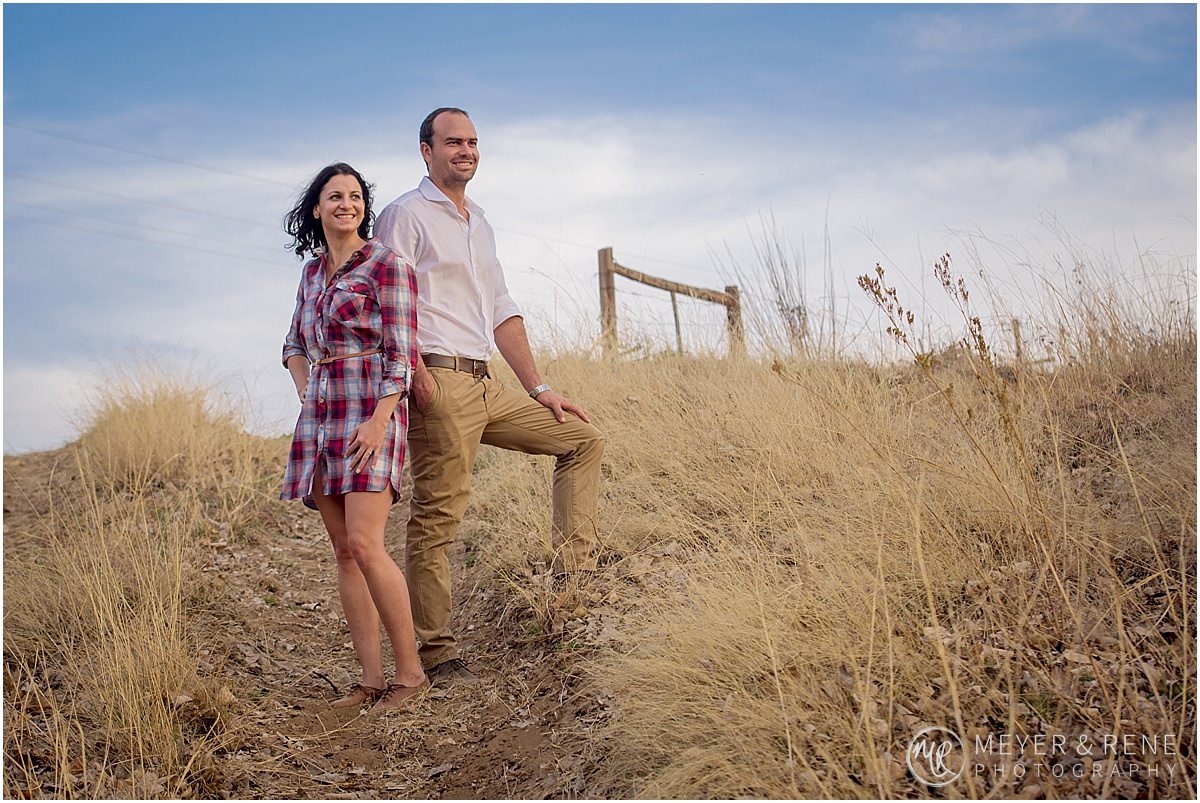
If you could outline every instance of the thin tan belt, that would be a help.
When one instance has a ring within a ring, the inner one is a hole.
[[[331,356],[322,359],[315,362],[314,365],[321,366],[337,361],[347,359],[383,353],[382,349],[377,348],[370,350],[344,354]]]

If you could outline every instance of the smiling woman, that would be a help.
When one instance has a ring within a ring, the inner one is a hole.
[[[294,208],[285,217],[285,231],[293,238],[292,249],[298,257],[308,253],[314,253],[328,245],[323,225],[333,216],[337,203],[327,206],[325,222],[321,218],[321,207],[330,203],[335,194],[340,201],[344,192],[356,197],[358,213],[357,226],[353,230],[362,241],[369,239],[370,228],[373,221],[371,186],[351,165],[339,162],[325,167],[311,181]],[[343,227],[339,226],[339,234],[345,234]]]
[[[296,255],[313,254],[303,268],[291,325],[283,347],[283,363],[291,373],[301,405],[281,494],[282,499],[302,498],[305,504],[319,511],[336,553],[341,601],[362,672],[362,681],[332,705],[349,708],[374,701],[373,712],[397,708],[429,686],[418,658],[405,578],[384,547],[384,529],[390,505],[399,498],[407,425],[406,397],[416,357],[415,279],[411,267],[392,250],[370,237],[371,187],[349,164],[335,163],[318,172],[285,220]],[[393,645],[396,663],[395,682],[385,684],[379,628],[381,620]]]

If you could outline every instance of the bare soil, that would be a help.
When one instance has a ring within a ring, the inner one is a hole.
[[[221,749],[202,773],[201,796],[247,798],[423,798],[428,799],[589,798],[627,795],[603,777],[598,727],[610,716],[611,693],[598,687],[582,670],[587,659],[618,644],[622,603],[660,573],[611,570],[566,593],[555,593],[542,566],[534,566],[521,577],[500,577],[486,570],[460,538],[451,552],[456,628],[464,657],[482,682],[435,688],[404,710],[373,717],[355,710],[333,709],[329,703],[360,678],[337,594],[334,557],[318,514],[296,503],[279,502],[256,531],[236,534],[219,527],[195,545],[189,568],[203,576],[188,607],[196,617],[188,622],[201,676],[225,688],[232,714]],[[4,458],[5,551],[34,547],[36,523],[48,511],[50,490],[69,491],[73,480],[65,450]],[[387,529],[388,548],[402,566],[407,501],[394,505]],[[486,523],[475,520],[469,510],[464,526],[480,549],[486,549]]]

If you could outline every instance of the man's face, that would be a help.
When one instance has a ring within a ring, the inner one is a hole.
[[[421,143],[421,152],[427,163],[431,180],[439,186],[465,186],[475,174],[479,161],[476,131],[470,119],[458,113],[444,112],[436,117],[433,123],[432,145]]]

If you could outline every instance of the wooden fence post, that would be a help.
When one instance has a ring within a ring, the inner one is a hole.
[[[739,288],[735,285],[725,287],[725,292],[729,297],[729,302],[726,307],[727,311],[727,323],[729,338],[730,356],[744,356],[745,350],[744,328],[743,323]]]
[[[1019,368],[1023,367],[1024,357],[1024,352],[1023,341],[1021,331],[1020,319],[1014,318],[1010,320],[1014,339],[1016,363]]]
[[[670,291],[675,330],[677,343],[677,354],[682,356],[683,348],[677,298],[676,291]]]
[[[611,246],[598,250],[601,327],[602,344],[605,355],[613,355],[617,346],[617,315],[614,277],[619,274],[633,281],[666,291],[670,294],[676,334],[677,351],[681,354],[683,350],[681,326],[679,316],[677,294],[711,303],[721,304],[726,307],[730,350],[730,356],[744,356],[746,352],[745,335],[739,288],[735,285],[726,286],[724,292],[684,284],[649,275],[627,267],[615,262]]]
[[[617,344],[617,325],[613,254],[611,246],[599,250],[598,254],[599,264],[599,285],[600,301],[601,335],[602,346],[605,354],[610,355],[614,352]]]

